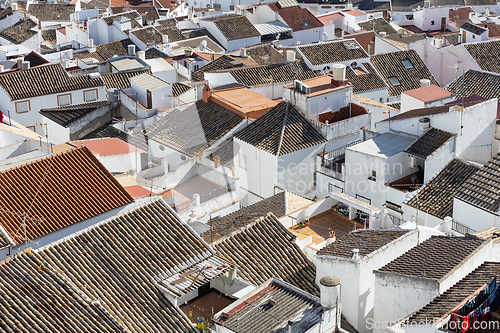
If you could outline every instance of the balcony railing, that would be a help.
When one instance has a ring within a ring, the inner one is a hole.
[[[468,226],[457,221],[453,220],[452,223],[452,230],[453,230],[463,235],[468,234],[472,234],[478,232]]]

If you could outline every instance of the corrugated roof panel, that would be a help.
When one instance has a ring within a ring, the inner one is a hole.
[[[261,35],[267,35],[272,34],[285,33],[293,30],[285,24],[279,21],[271,21],[269,22],[262,23],[260,24],[256,24],[255,27]]]

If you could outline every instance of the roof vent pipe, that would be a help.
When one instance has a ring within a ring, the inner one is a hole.
[[[136,54],[136,46],[132,44],[128,45],[128,55],[131,56],[135,56]]]
[[[30,62],[28,61],[23,61],[22,64],[22,70],[25,70],[30,69]]]
[[[320,298],[321,304],[324,308],[329,309],[337,308],[340,304],[340,281],[337,277],[331,276],[326,276],[321,278],[319,283],[320,289]]]
[[[342,82],[345,81],[346,69],[346,65],[342,64],[333,64],[332,66],[333,80],[338,82]]]

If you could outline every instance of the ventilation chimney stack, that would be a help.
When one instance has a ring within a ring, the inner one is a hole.
[[[20,57],[16,59],[17,63],[17,67],[18,69],[22,69],[22,63],[24,60],[24,58],[22,57]]]
[[[136,54],[136,46],[132,44],[130,45],[128,45],[128,56],[135,56]]]
[[[348,82],[345,77],[346,75],[346,65],[342,64],[333,64],[332,67],[332,73],[333,73],[332,77],[331,84],[338,87],[344,86],[348,84]]]
[[[22,64],[22,70],[25,70],[30,69],[30,62],[28,61],[23,61]]]

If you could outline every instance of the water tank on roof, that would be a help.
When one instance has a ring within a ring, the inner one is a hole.
[[[115,103],[119,101],[119,90],[115,88],[110,88],[112,89],[108,89],[108,101],[111,103]]]
[[[342,64],[333,64],[332,67],[333,76],[333,80],[338,81],[345,81],[346,67],[346,65]]]
[[[430,127],[430,119],[426,117],[424,118],[420,118],[419,120],[419,124],[421,133],[425,133]]]

